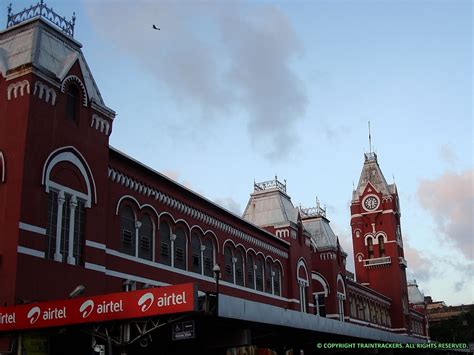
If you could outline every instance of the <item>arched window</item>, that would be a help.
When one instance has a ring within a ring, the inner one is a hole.
[[[272,275],[273,271],[272,268],[272,264],[270,260],[267,260],[265,267],[265,292],[270,293],[272,293]]]
[[[214,276],[213,272],[213,268],[215,263],[214,258],[214,246],[213,242],[209,239],[204,240],[203,262],[204,270],[204,275],[207,276],[212,277]]]
[[[381,324],[384,326],[386,326],[386,316],[385,309],[382,308],[381,311]]]
[[[297,266],[297,281],[299,288],[300,304],[300,308],[301,312],[306,313],[307,311],[307,299],[308,299],[307,295],[307,291],[309,284],[308,272],[307,271],[306,265],[303,259],[302,258],[298,261]]]
[[[244,286],[244,258],[242,250],[238,249],[237,248],[235,255],[236,260],[235,265],[235,274],[236,284],[242,286]]]
[[[46,229],[47,240],[45,257],[49,259],[74,265],[84,265],[85,225],[85,208],[90,208],[92,201],[96,202],[95,185],[94,179],[87,163],[79,151],[72,147],[64,147],[53,151],[48,157],[43,167],[42,182],[48,195],[47,215],[48,221]]]
[[[135,255],[135,216],[133,211],[130,206],[125,205],[120,208],[121,233],[121,251],[129,255]]]
[[[262,258],[261,257],[257,257],[256,262],[255,274],[255,278],[256,290],[261,291],[263,291],[263,283],[264,263]]]
[[[159,262],[166,265],[171,265],[171,236],[170,227],[168,223],[164,221],[160,223],[160,253]]]
[[[252,288],[250,289],[255,289],[255,268],[254,257],[250,252],[247,256],[246,268],[247,274],[247,287]]]
[[[154,230],[152,221],[148,214],[144,214],[141,220],[141,225],[139,229],[139,240],[138,253],[138,257],[148,260],[153,260],[153,242]]]
[[[277,262],[273,266],[273,290],[275,295],[280,296],[281,296],[281,276],[282,274],[280,266]]]
[[[79,102],[80,97],[79,90],[76,85],[72,84],[68,86],[67,92],[66,113],[67,118],[68,118],[74,121],[77,121],[78,102]]]
[[[383,257],[385,256],[385,252],[384,241],[383,235],[379,235],[378,237],[379,251],[379,257]]]
[[[232,249],[228,244],[224,249],[224,259],[225,265],[224,276],[224,280],[229,282],[234,283],[234,269],[233,260],[234,256],[233,255]]]
[[[186,234],[185,232],[181,227],[177,228],[175,233],[174,248],[174,267],[185,270],[186,268]]]
[[[191,238],[192,259],[191,262],[192,263],[191,267],[191,271],[201,274],[203,272],[202,265],[201,244],[199,235],[195,232],[193,232]]]
[[[368,237],[367,241],[368,251],[368,258],[371,259],[373,258],[374,254],[373,244],[373,240],[372,237]]]
[[[350,307],[350,317],[354,318],[358,318],[357,317],[356,303],[354,298],[352,294],[351,294],[349,299]]]
[[[345,320],[345,311],[344,309],[346,297],[346,292],[345,287],[344,280],[341,274],[338,274],[337,279],[337,292],[338,306],[339,320],[342,322],[346,321]]]
[[[364,320],[369,321],[370,321],[370,317],[369,306],[368,302],[365,298],[363,303],[364,309]]]
[[[364,318],[364,309],[363,302],[360,296],[357,296],[357,301],[356,305],[357,309],[357,318],[363,320]]]

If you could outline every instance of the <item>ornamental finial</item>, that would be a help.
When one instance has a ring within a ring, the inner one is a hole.
[[[47,20],[59,28],[62,32],[71,37],[75,36],[74,35],[74,29],[76,17],[74,12],[71,21],[66,20],[65,17],[60,16],[54,11],[52,7],[50,9],[44,2],[44,0],[40,0],[36,5],[30,7],[16,13],[12,13],[12,5],[10,2],[8,8],[7,28],[11,27],[36,17],[41,17]]]

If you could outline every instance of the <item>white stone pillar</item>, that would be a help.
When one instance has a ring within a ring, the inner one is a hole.
[[[141,228],[142,224],[143,223],[139,221],[135,221],[135,225],[134,223],[135,229],[135,256],[138,257],[139,243],[139,229]]]
[[[57,214],[56,231],[56,240],[55,247],[54,260],[57,261],[62,262],[61,245],[62,222],[63,210],[65,199],[64,191],[59,191],[58,196],[58,210]]]
[[[174,267],[174,253],[175,255],[174,244],[177,236],[175,235],[177,234],[171,234],[170,238],[171,258],[171,267]]]
[[[204,245],[201,245],[200,248],[200,252],[201,268],[201,274],[204,275],[204,252],[206,248]]]
[[[74,265],[76,262],[74,255],[74,238],[75,216],[75,212],[77,205],[77,200],[76,196],[73,195],[71,198],[69,205],[70,205],[69,224],[68,246],[68,250],[67,263],[70,264]]]
[[[235,267],[237,260],[237,258],[236,257],[232,257],[232,262],[233,278],[233,283],[236,284],[236,265]]]

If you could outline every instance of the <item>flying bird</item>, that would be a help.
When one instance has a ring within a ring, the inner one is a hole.
[[[158,28],[154,23],[152,27],[154,28],[152,29],[159,30],[161,29],[159,28]]]

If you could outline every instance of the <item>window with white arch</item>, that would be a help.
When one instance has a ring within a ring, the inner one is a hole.
[[[299,288],[300,304],[300,308],[301,312],[307,312],[307,290],[309,285],[309,281],[307,269],[303,259],[300,259],[297,265],[297,280]]]
[[[154,260],[154,238],[155,230],[153,222],[149,214],[145,212],[139,220],[131,206],[125,204],[121,206],[119,211],[121,234],[121,251],[126,254],[148,260]]]
[[[326,280],[318,273],[312,273],[312,284],[313,294],[314,314],[322,317],[326,317],[326,299],[329,293],[329,288]]]
[[[337,300],[338,308],[339,320],[343,322],[344,322],[345,318],[345,314],[344,309],[346,297],[346,292],[344,280],[341,274],[338,274],[336,282],[337,286]]]
[[[85,228],[86,208],[90,208],[92,201],[95,197],[95,184],[89,168],[81,154],[73,147],[64,147],[51,153],[43,167],[42,182],[48,195],[47,200],[47,222],[46,233],[47,237],[46,258],[59,262],[65,262],[72,265],[84,265]]]

